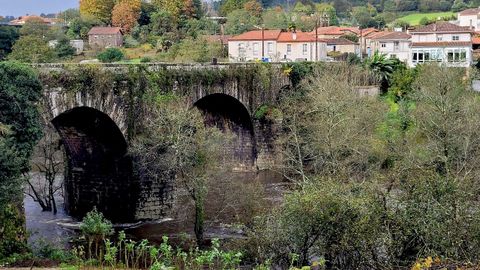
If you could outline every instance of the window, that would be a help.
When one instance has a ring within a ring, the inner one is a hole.
[[[465,62],[467,58],[467,51],[464,49],[451,49],[447,50],[447,61],[452,63]]]
[[[382,48],[385,48],[386,47],[386,43],[380,43]]]
[[[303,55],[307,55],[308,49],[308,44],[303,44],[303,48],[302,49]]]
[[[442,41],[443,40],[443,36],[441,35],[437,35],[437,41]]]
[[[391,54],[390,57],[392,59],[396,59],[397,57],[397,55],[395,54]]]
[[[292,47],[292,45],[291,44],[287,44],[287,55],[291,55]]]
[[[255,43],[257,42],[253,43],[253,54],[254,56],[258,56],[259,54],[259,43]]]
[[[268,54],[273,54],[273,42],[268,42],[267,45],[267,50]]]
[[[452,40],[455,41],[459,41],[459,36],[458,35],[454,35],[453,37],[452,35]]]
[[[441,49],[420,49],[416,50],[412,50],[412,62],[416,64],[416,63],[433,62],[442,62],[443,58],[443,53]]]
[[[245,57],[246,51],[245,52],[245,47],[243,43],[239,43],[238,47],[238,51],[239,57]]]
[[[400,42],[398,41],[394,41],[394,50],[396,51],[400,50]]]

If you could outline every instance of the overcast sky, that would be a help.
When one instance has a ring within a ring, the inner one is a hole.
[[[78,7],[79,0],[0,0],[0,15],[2,16],[11,15],[16,17],[27,14],[34,14],[38,15],[42,13],[56,13],[64,10],[70,8],[74,8]]]

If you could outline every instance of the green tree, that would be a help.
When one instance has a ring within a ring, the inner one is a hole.
[[[25,251],[26,243],[26,236],[23,213],[20,206],[23,200],[22,185],[22,173],[26,173],[29,169],[29,161],[34,147],[41,136],[41,128],[38,109],[36,105],[41,98],[41,85],[33,70],[17,63],[7,62],[0,62],[0,124],[1,128],[0,137],[0,258]]]
[[[270,29],[288,29],[289,22],[289,18],[288,18],[286,13],[281,9],[267,9],[263,14],[263,21],[265,28]]]
[[[59,40],[55,47],[55,53],[59,59],[68,59],[75,55],[76,49],[70,45],[70,40],[66,38],[63,38]]]
[[[121,61],[124,57],[124,55],[122,51],[120,49],[116,48],[107,48],[102,52],[97,55],[97,57],[101,62],[106,63]]]
[[[468,5],[463,1],[465,0],[455,0],[451,8],[453,10],[451,11],[458,12],[468,8]]]
[[[47,43],[42,38],[35,36],[22,36],[14,45],[11,53],[8,58],[12,60],[15,60],[23,62],[40,63],[51,62],[54,58],[54,51],[48,47]]]
[[[235,10],[242,9],[244,9],[243,8],[245,4],[248,0],[225,0],[220,2],[220,9],[219,11],[221,16],[227,16],[232,12]]]
[[[23,36],[35,36],[40,38],[44,38],[46,37],[50,27],[46,24],[45,24],[43,20],[39,18],[30,18],[32,19],[28,19],[22,27],[19,33]]]
[[[15,27],[1,26],[0,27],[0,60],[4,60],[7,56],[12,50],[13,45],[18,38],[19,38],[19,34],[16,28]]]
[[[225,33],[233,35],[238,34],[254,29],[254,26],[260,24],[260,18],[251,16],[246,10],[242,9],[238,9],[233,11],[228,14],[227,18],[227,22],[225,26]]]

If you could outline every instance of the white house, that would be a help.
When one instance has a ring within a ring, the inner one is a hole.
[[[408,62],[410,51],[411,35],[407,33],[403,32],[380,32],[371,38],[370,46],[372,52],[378,52],[386,55],[390,58],[396,58],[404,62]]]
[[[302,32],[283,32],[280,30],[263,30],[254,30],[233,37],[228,40],[228,44],[229,58],[231,62],[241,62],[261,60],[263,55],[266,60],[271,62],[286,61],[307,61],[324,60],[326,57],[326,43],[321,39],[316,40],[313,34]],[[314,52],[317,47],[318,53]]]
[[[463,26],[472,28],[473,30],[478,31],[480,30],[480,17],[479,19],[480,13],[480,8],[472,8],[459,12],[458,15],[458,22],[459,26]]]
[[[270,59],[276,59],[281,56],[277,53],[277,40],[282,30],[263,30],[254,30],[232,37],[228,41],[228,46],[229,58],[231,62],[242,62],[262,59],[262,45],[263,47],[263,57]]]
[[[411,37],[411,46],[408,64],[413,67],[418,64],[432,62],[444,63],[448,66],[459,67],[469,67],[472,63],[472,30],[466,26],[460,26],[447,22],[439,22],[432,24],[410,31]]]
[[[277,41],[277,53],[281,56],[280,60],[295,61],[318,61],[325,60],[327,56],[327,51],[326,44],[323,40],[317,39],[316,41],[315,37],[308,33],[302,32],[282,32],[279,37]],[[317,53],[315,52],[317,48]]]

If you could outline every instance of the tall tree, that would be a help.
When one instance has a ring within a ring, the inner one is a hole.
[[[132,1],[134,0],[124,0],[116,4],[112,12],[112,25],[114,26],[121,27],[124,32],[130,33],[131,29],[136,25],[141,13],[141,5],[140,7],[141,2],[138,0]]]
[[[115,4],[115,0],[80,0],[80,12],[81,16],[89,18],[93,18],[101,21],[102,22],[107,24],[111,22],[111,15],[113,8]]]
[[[178,18],[184,8],[185,0],[152,0],[152,2],[158,10],[164,10],[172,14],[173,18],[176,19]]]

